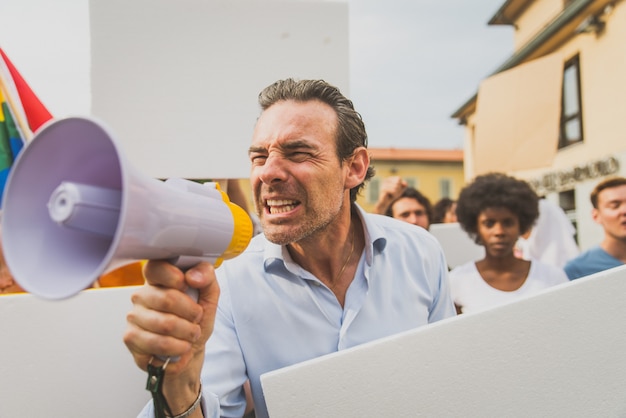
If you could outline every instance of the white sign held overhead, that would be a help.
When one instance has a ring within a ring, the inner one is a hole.
[[[346,3],[308,2],[169,0],[90,0],[92,113],[110,125],[122,141],[131,161],[142,171],[155,177],[212,178],[240,178],[249,176],[248,149],[255,121],[260,112],[257,102],[258,93],[266,86],[281,78],[322,78],[347,92],[349,63],[348,44],[348,8]]]

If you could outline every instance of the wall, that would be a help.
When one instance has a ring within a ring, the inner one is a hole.
[[[563,11],[564,5],[564,0],[535,0],[533,1],[528,1],[528,6],[515,21],[516,28],[514,34],[515,50],[518,50],[533,38],[539,30],[545,26],[561,12]]]

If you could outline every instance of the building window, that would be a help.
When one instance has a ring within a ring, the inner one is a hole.
[[[447,198],[451,197],[451,180],[448,178],[441,178],[439,181],[439,192],[440,198]]]
[[[378,178],[375,177],[370,180],[369,185],[367,189],[368,193],[367,197],[368,203],[374,203],[378,201],[380,193],[380,182]]]
[[[559,205],[563,210],[574,227],[577,232],[576,209],[576,195],[575,190],[568,190],[558,193],[559,201]],[[576,231],[574,238],[578,244],[578,234]]]
[[[579,57],[577,56],[565,63],[563,76],[561,117],[559,141],[559,148],[563,148],[570,145],[583,141],[583,131],[581,98]]]

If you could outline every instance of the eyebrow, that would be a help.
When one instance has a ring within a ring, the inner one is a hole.
[[[315,149],[315,147],[308,142],[303,140],[292,140],[279,145],[279,148],[284,150],[305,149]],[[255,153],[267,153],[267,147],[255,146],[251,146],[248,151],[248,154]]]
[[[619,198],[615,198],[607,201],[606,204],[620,204],[624,202],[624,199]]]
[[[253,146],[249,147],[248,152],[249,155],[253,153],[262,153],[266,151],[266,149],[262,147],[258,147]]]

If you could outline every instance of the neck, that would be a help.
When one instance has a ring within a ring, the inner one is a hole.
[[[288,245],[288,249],[295,262],[315,276],[333,292],[342,306],[344,301],[347,290],[354,277],[359,258],[364,246],[364,240],[360,221],[357,217],[353,217],[351,222],[343,227],[335,227],[330,235],[322,242],[318,240],[315,244],[308,242],[306,244],[300,243]]]
[[[626,239],[619,239],[609,236],[605,236],[605,238],[600,245],[607,253],[625,263],[626,263]]]

